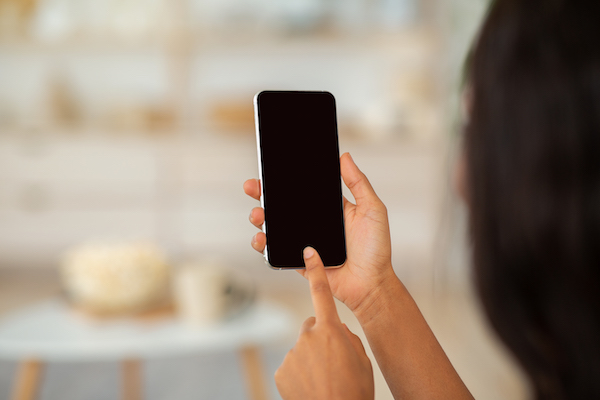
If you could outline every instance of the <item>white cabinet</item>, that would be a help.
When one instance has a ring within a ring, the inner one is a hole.
[[[258,176],[254,137],[197,140],[185,141],[179,139],[153,140],[143,136],[137,139],[59,137],[36,145],[13,138],[0,140],[0,267],[56,265],[62,250],[86,240],[113,240],[146,239],[155,240],[176,258],[196,255],[201,252],[218,253],[225,249],[239,248],[247,244],[255,229],[247,222],[247,215],[256,202],[243,194],[242,185],[245,179]]]
[[[57,254],[67,246],[92,238],[129,237],[146,237],[154,235],[156,221],[156,186],[157,178],[155,149],[143,141],[116,141],[65,137],[34,145],[17,139],[5,139],[0,142],[0,265],[13,264],[54,264],[57,260]]]

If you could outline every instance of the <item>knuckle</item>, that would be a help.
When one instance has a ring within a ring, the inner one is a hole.
[[[340,343],[341,340],[343,340],[339,334],[330,323],[327,328],[323,330],[322,335],[323,340],[327,343],[328,347],[329,346]]]
[[[333,321],[325,320],[327,321],[323,321],[321,325],[323,329],[323,332],[326,337],[331,337],[337,334],[337,323],[331,322]]]
[[[281,382],[282,374],[283,374],[282,370],[282,366],[281,366],[275,371],[274,375],[274,379],[276,383],[277,383]]]
[[[297,349],[301,349],[304,348],[306,344],[310,341],[310,333],[308,332],[302,332],[299,336],[295,345],[296,350]]]
[[[349,181],[347,185],[349,189],[353,189],[360,186],[365,180],[366,178],[361,173],[361,175],[350,181]]]
[[[329,320],[325,319],[326,320],[320,320],[318,324],[319,331],[321,335],[328,336],[337,335],[337,334],[339,330],[339,324],[340,323]]]
[[[330,290],[328,283],[321,281],[317,281],[312,284],[312,289],[314,293],[321,294],[328,294]]]
[[[285,367],[286,364],[289,363],[290,358],[292,357],[294,352],[294,348],[291,348],[286,354],[282,363],[279,368],[280,370]]]
[[[386,216],[388,212],[387,206],[380,200],[379,200],[379,206],[378,206],[381,212],[383,212]]]

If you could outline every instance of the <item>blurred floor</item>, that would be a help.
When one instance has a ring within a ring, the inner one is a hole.
[[[525,388],[518,371],[506,355],[489,330],[468,287],[453,287],[440,293],[433,293],[430,288],[408,282],[408,286],[454,365],[476,398],[482,400],[527,399]],[[199,354],[149,361],[145,363],[145,380],[144,389],[149,400],[228,399],[245,399],[245,388],[236,354],[232,352],[221,353]],[[40,400],[106,400],[116,398],[119,390],[119,366],[115,363],[67,363],[49,365],[44,378]],[[0,309],[2,313],[26,305],[50,295],[59,293],[57,275],[46,271],[12,271],[0,270]],[[313,314],[308,289],[301,276],[293,272],[286,272],[288,278],[296,283],[290,287],[264,287],[263,297],[285,305],[293,311],[299,328],[302,320]],[[270,384],[272,398],[278,398],[272,377],[274,372],[293,342],[276,344],[264,349],[262,354]],[[16,368],[15,363],[2,361],[0,365],[0,398],[8,398]],[[345,306],[338,304],[338,309],[343,321],[366,342],[359,326],[352,314]],[[393,399],[381,375],[376,371],[377,400]]]
[[[208,399],[223,400],[246,399],[246,389],[237,355],[233,352],[217,352],[213,353],[191,354],[181,357],[144,361],[143,391],[145,400],[189,400]],[[93,363],[51,363],[46,367],[38,400],[113,400],[121,397],[120,365],[116,362],[95,362]],[[16,363],[1,361],[0,366],[0,398],[9,398],[12,385],[12,378],[16,371]],[[285,353],[284,348],[266,348],[262,354],[265,367],[271,377]],[[279,398],[272,378],[269,382],[270,395],[273,400]]]

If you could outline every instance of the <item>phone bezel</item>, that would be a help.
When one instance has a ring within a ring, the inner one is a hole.
[[[264,194],[263,175],[260,134],[260,129],[258,109],[258,97],[263,93],[321,93],[330,95],[335,100],[333,94],[328,91],[320,90],[284,91],[286,90],[262,90],[254,95],[253,101],[254,107],[255,132],[256,134],[257,150],[258,168],[259,172],[261,193],[260,200],[261,207],[264,209]],[[268,247],[266,244],[263,254],[264,261],[272,270],[288,270],[305,269],[305,266],[283,267],[276,267],[271,264],[268,257]],[[342,264],[334,266],[324,266],[328,269],[333,269],[342,267],[347,262],[347,245],[346,247],[346,260]],[[263,222],[261,229],[267,236],[266,224]],[[345,218],[343,210],[342,213],[342,217],[344,220],[344,231],[345,229]],[[338,158],[339,156],[339,135],[338,137]]]

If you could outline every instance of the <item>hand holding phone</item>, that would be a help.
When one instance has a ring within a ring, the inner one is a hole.
[[[330,269],[326,270],[333,295],[349,307],[358,317],[364,307],[370,303],[370,296],[378,294],[380,290],[385,290],[386,282],[397,279],[392,268],[390,235],[386,208],[374,192],[367,178],[358,168],[348,153],[341,155],[340,161],[341,173],[344,182],[356,200],[356,205],[344,198],[344,208],[347,250],[347,260],[342,268]],[[261,183],[259,179],[249,179],[244,184],[245,193],[256,200],[260,200],[261,192]],[[256,207],[251,210],[250,222],[260,230],[264,221],[264,211],[262,207]],[[261,254],[265,249],[266,235],[261,230],[252,239],[252,247]],[[297,182],[299,189],[307,196],[316,195],[307,190],[302,181]],[[305,270],[297,270],[301,274],[305,276]],[[294,212],[302,213],[302,207]],[[306,220],[310,221],[310,216],[306,215]]]

